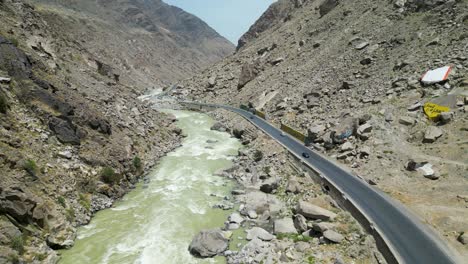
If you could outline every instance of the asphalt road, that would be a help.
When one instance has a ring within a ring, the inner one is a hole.
[[[419,218],[410,212],[401,204],[395,201],[379,190],[320,155],[289,136],[282,136],[281,131],[264,120],[247,111],[228,106],[201,104],[225,109],[238,114],[242,116],[301,158],[309,166],[321,172],[328,180],[345,193],[346,197],[363,213],[385,239],[393,254],[399,263],[418,264],[439,264],[462,263],[455,252],[430,228],[421,222]],[[307,153],[310,158],[304,158],[302,153]]]

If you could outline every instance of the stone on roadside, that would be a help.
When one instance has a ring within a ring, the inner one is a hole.
[[[341,241],[345,238],[342,235],[334,231],[329,229],[324,232],[323,235],[326,239],[334,243],[341,243]]]
[[[229,239],[226,232],[224,232],[218,229],[212,230],[204,230],[197,234],[193,239],[189,247],[189,252],[195,256],[204,258],[209,257],[213,257],[220,254],[225,251],[228,247],[228,243]]]
[[[365,146],[363,147],[359,150],[359,153],[364,156],[369,156],[371,154],[371,150],[369,146]]]
[[[293,219],[291,218],[284,218],[282,219],[278,219],[274,221],[274,234],[297,234],[297,231],[294,225]]]
[[[435,126],[429,126],[426,130],[424,136],[423,142],[426,143],[432,143],[434,142],[443,135],[443,131],[439,128]]]
[[[411,126],[415,124],[415,120],[413,118],[406,116],[402,117],[400,117],[399,122],[400,124],[408,126]]]
[[[252,229],[248,230],[247,229],[247,234],[246,239],[249,241],[254,239],[257,238],[264,241],[270,241],[274,239],[276,237],[267,231],[259,227],[253,227]]]
[[[309,219],[331,220],[335,218],[336,214],[330,211],[310,203],[303,201],[299,201],[296,208],[296,214],[300,214],[304,216]]]

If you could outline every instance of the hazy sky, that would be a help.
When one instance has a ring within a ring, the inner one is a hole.
[[[196,15],[207,23],[219,33],[235,44],[242,34],[246,32],[249,28],[273,2],[277,0],[162,0],[167,3],[179,7],[192,14]]]

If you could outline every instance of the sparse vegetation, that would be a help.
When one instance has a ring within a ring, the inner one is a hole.
[[[64,197],[60,196],[57,200],[60,205],[65,208],[66,206],[66,202]]]
[[[133,160],[133,164],[134,168],[138,171],[141,171],[142,167],[143,167],[141,159],[137,156],[135,156]]]
[[[70,207],[70,209],[69,207],[66,211],[66,215],[65,213],[66,218],[69,222],[73,222],[75,218],[75,213],[74,209]]]
[[[315,264],[315,257],[313,256],[309,256],[307,259],[308,264]]]
[[[263,158],[263,152],[262,152],[259,150],[255,150],[253,157],[253,160],[256,162],[258,162],[262,160]]]
[[[294,234],[290,233],[292,234],[278,234],[277,237],[280,240],[286,239],[290,239],[294,241],[295,243],[298,242],[302,241],[303,242],[309,242],[314,238],[307,236],[306,236],[299,234]]]
[[[90,211],[91,207],[91,202],[89,198],[90,197],[86,197],[88,196],[84,194],[79,194],[79,201],[80,205],[84,207],[87,211]]]
[[[103,181],[104,182],[108,184],[113,185],[119,182],[121,178],[121,176],[114,171],[115,170],[109,167],[106,167],[102,169],[101,174],[101,178]]]
[[[35,177],[37,173],[38,169],[38,168],[34,160],[29,159],[25,161],[23,165],[23,169],[30,174],[30,175]]]
[[[8,110],[8,103],[6,98],[1,92],[0,95],[0,113],[6,114]]]
[[[11,248],[15,250],[21,255],[24,253],[24,246],[25,242],[22,236],[16,236],[18,237],[14,237],[11,242]]]

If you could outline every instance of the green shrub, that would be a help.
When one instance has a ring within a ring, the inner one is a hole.
[[[12,37],[7,37],[7,38],[13,45],[17,47],[19,46],[19,42],[16,38]]]
[[[142,163],[141,159],[137,156],[135,156],[133,160],[133,165],[136,170],[139,171],[142,169]]]
[[[310,256],[307,258],[308,264],[315,264],[315,257],[314,256]]]
[[[65,208],[66,206],[66,202],[64,197],[60,196],[57,200],[60,205]]]
[[[8,110],[8,103],[6,98],[1,92],[0,95],[0,113],[6,114]]]
[[[23,169],[29,173],[30,175],[35,177],[38,170],[38,168],[34,160],[28,159],[30,160],[26,160],[23,165]]]
[[[101,178],[105,183],[113,185],[119,182],[121,177],[111,168],[110,167],[106,167],[102,169],[101,174]]]
[[[257,162],[261,161],[263,158],[263,153],[259,150],[255,150],[253,157],[254,161]]]
[[[70,207],[70,209],[69,207],[66,211],[66,215],[65,213],[66,218],[69,222],[73,222],[75,218],[75,213],[74,209]]]
[[[25,244],[24,240],[22,236],[18,236],[14,238],[13,239],[11,242],[11,248],[15,250],[21,255],[24,253],[24,244]]]
[[[83,194],[79,194],[79,201],[80,205],[81,205],[88,211],[90,211],[91,207],[91,202],[89,198],[85,195]]]

